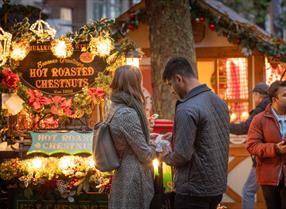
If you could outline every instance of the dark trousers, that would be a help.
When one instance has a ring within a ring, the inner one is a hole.
[[[263,192],[264,197],[267,207],[267,209],[286,209],[286,188],[284,184],[284,180],[282,179],[279,184],[278,186],[261,185]]]
[[[196,197],[188,195],[176,194],[175,197],[175,209],[216,209],[222,198],[222,195],[214,196]]]

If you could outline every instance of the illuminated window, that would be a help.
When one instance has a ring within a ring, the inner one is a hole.
[[[234,122],[238,122],[243,121],[247,118],[248,114],[248,107],[249,109],[248,98],[249,93],[248,86],[248,67],[247,58],[228,58],[224,59],[218,59],[218,88],[219,96],[224,99],[227,103],[231,114],[231,120]]]
[[[234,58],[212,59],[205,60],[207,59],[198,60],[198,77],[201,82],[206,84],[220,97],[226,102],[230,111],[231,122],[240,122],[246,120],[248,116],[249,106],[248,70],[248,59],[243,57],[240,58]]]
[[[92,14],[93,12],[93,19],[108,18],[113,18],[113,19],[120,15],[121,12],[123,12],[123,4],[121,0],[93,0],[93,6],[92,4],[93,9]]]
[[[266,83],[269,85],[273,82],[277,80],[280,80],[283,73],[285,69],[286,69],[285,64],[272,62],[272,64],[271,65],[267,58],[265,58],[265,65],[266,79]],[[285,74],[283,80],[285,80],[286,78]]]
[[[72,12],[71,8],[61,8],[60,11],[60,19],[63,20],[72,22]]]

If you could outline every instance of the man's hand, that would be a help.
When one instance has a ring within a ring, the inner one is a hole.
[[[162,152],[160,152],[158,153],[158,157],[161,161],[162,159],[163,158],[169,153],[169,152],[167,148],[166,144],[163,144],[162,148]]]
[[[280,154],[286,154],[286,141],[284,140],[276,144],[277,149]]]

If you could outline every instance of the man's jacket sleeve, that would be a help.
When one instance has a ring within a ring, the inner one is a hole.
[[[264,138],[263,127],[263,123],[261,117],[261,115],[258,115],[254,117],[249,129],[248,133],[247,144],[247,149],[249,152],[251,154],[261,158],[267,158],[276,157],[275,146],[277,145],[274,143],[270,143],[266,141],[268,140]]]
[[[196,137],[197,127],[197,123],[195,119],[196,117],[196,113],[184,110],[181,110],[176,112],[175,123],[176,130],[175,131],[175,135],[173,136],[174,142],[174,151],[165,156],[163,160],[168,164],[174,166],[182,166],[191,160],[194,150],[194,142]]]

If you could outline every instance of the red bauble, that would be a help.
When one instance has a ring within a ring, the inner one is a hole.
[[[205,21],[205,17],[201,16],[200,18],[199,16],[199,21],[200,23],[204,23]]]
[[[241,39],[239,38],[237,39],[236,39],[235,43],[239,45],[241,43]]]
[[[129,16],[130,19],[135,19],[136,16],[135,13],[130,13]]]
[[[212,31],[214,31],[216,27],[212,22],[210,25],[209,23],[209,29]]]
[[[128,27],[129,30],[134,30],[135,28],[136,27],[132,24],[129,24]]]

